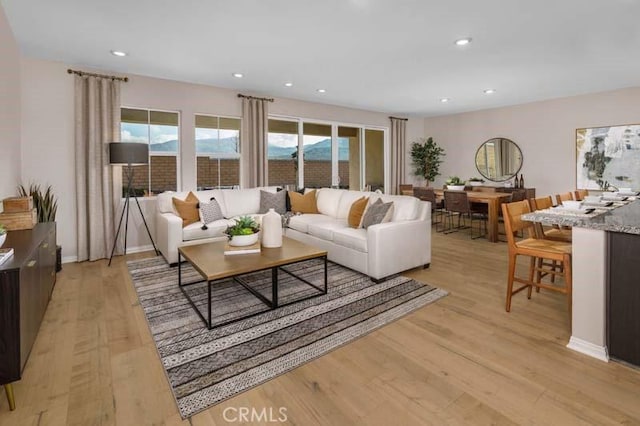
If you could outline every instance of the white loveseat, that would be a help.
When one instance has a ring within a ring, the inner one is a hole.
[[[317,204],[318,214],[304,214],[291,217],[284,234],[288,237],[327,250],[330,260],[368,275],[372,278],[378,280],[409,269],[421,266],[428,267],[431,259],[431,208],[429,203],[410,196],[392,196],[366,192],[322,188],[317,191]],[[159,250],[170,264],[178,263],[177,249],[181,246],[225,239],[223,232],[234,217],[245,215],[259,216],[260,198],[259,188],[235,190],[212,190],[193,192],[202,201],[208,201],[213,197],[218,201],[225,219],[208,224],[206,230],[202,229],[202,222],[197,222],[182,229],[182,220],[174,211],[172,197],[185,199],[188,193],[162,193],[158,197],[156,224],[156,242]],[[352,203],[363,195],[370,197],[370,203],[381,197],[384,202],[394,201],[393,217],[390,222],[374,225],[366,229],[356,229],[348,227],[347,218]],[[277,188],[260,188],[272,193]]]

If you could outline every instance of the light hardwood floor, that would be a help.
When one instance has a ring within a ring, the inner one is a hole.
[[[515,295],[510,315],[504,311],[506,284],[506,244],[470,240],[467,232],[445,235],[434,233],[432,269],[411,271],[408,275],[448,290],[451,295],[350,344],[182,422],[122,257],[110,269],[104,261],[64,265],[22,381],[14,385],[18,410],[10,412],[3,392],[0,396],[0,425],[179,425],[226,425],[223,414],[226,407],[251,407],[276,410],[285,406],[289,424],[303,425],[534,424],[640,424],[640,371],[615,363],[603,363],[564,348],[569,336],[565,299],[559,294],[540,293],[528,301],[523,293]]]

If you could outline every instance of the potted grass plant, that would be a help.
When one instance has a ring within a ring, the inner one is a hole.
[[[242,216],[242,217],[235,219],[235,224],[228,227],[225,231],[225,233],[228,237],[230,246],[248,246],[257,242],[260,228],[259,224],[252,218],[248,216]]]
[[[26,197],[31,196],[33,199],[33,205],[37,212],[38,222],[42,223],[47,222],[56,222],[57,206],[57,198],[54,193],[51,185],[49,185],[44,189],[38,184],[31,183],[28,188],[23,185],[18,185],[18,192],[21,197]],[[62,269],[61,264],[61,246],[56,245],[56,272],[58,272]]]

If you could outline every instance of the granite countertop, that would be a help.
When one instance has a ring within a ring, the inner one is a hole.
[[[640,199],[620,207],[606,211],[598,210],[590,214],[578,215],[564,215],[539,212],[535,212],[522,215],[522,219],[527,221],[538,222],[547,225],[553,225],[577,227],[591,229],[640,235]]]

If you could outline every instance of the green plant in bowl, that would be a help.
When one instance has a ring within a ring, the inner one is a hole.
[[[477,182],[484,183],[485,181],[483,179],[475,177],[473,177],[468,179],[469,182]]]
[[[248,216],[243,216],[235,219],[235,224],[230,226],[224,231],[227,236],[230,241],[234,236],[240,236],[251,235],[259,232],[260,228],[259,224],[252,218]]]
[[[1,224],[0,225],[0,235],[5,235],[6,233],[7,232],[5,227]]]
[[[463,186],[465,185],[465,181],[464,181],[460,178],[457,176],[450,176],[446,181],[446,185],[453,186]]]

